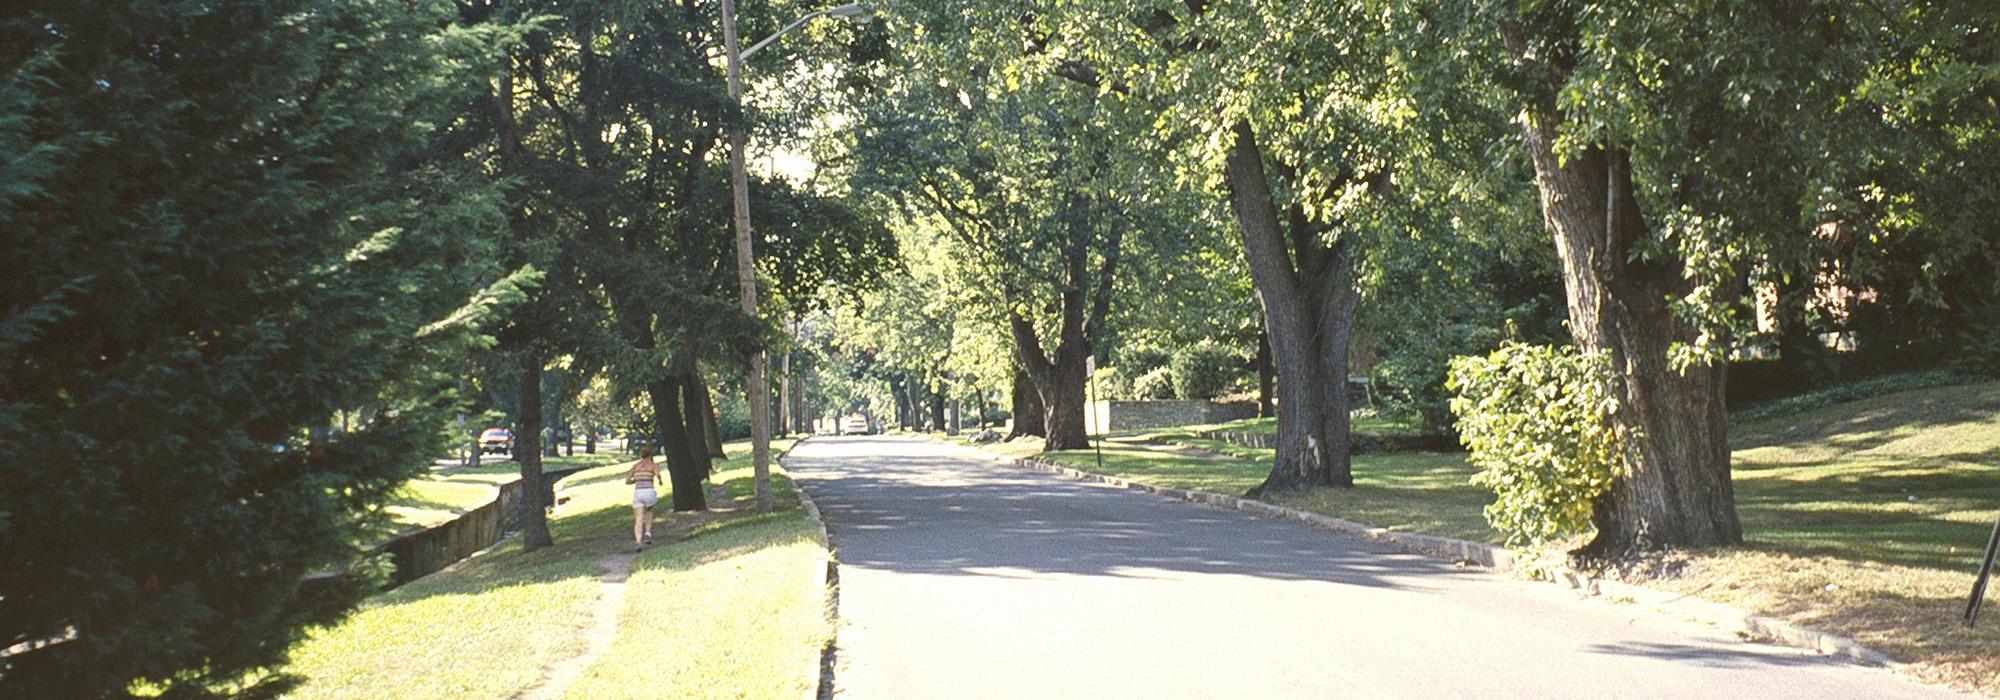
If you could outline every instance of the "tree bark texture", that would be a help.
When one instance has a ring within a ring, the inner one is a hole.
[[[687,369],[682,372],[677,383],[680,390],[685,434],[690,444],[688,452],[696,468],[704,476],[713,475],[714,465],[711,453],[707,450],[707,422],[703,405],[706,392],[697,369]]]
[[[890,380],[892,396],[895,404],[896,422],[899,429],[908,431],[912,429],[912,423],[905,388],[905,381],[899,377],[892,376]],[[844,429],[844,426],[838,426],[837,429]],[[844,415],[840,418],[844,419]]]
[[[1024,371],[1017,367],[1013,373],[1011,400],[1012,425],[1005,439],[1010,440],[1025,436],[1046,437],[1045,409],[1042,403],[1040,395]]]
[[[1275,373],[1272,363],[1272,353],[1267,332],[1260,330],[1258,337],[1258,348],[1255,360],[1258,376],[1258,395],[1257,399],[1258,417],[1267,418],[1275,415],[1274,390]]]
[[[1230,202],[1265,318],[1275,375],[1275,395],[1279,398],[1276,459],[1266,480],[1248,492],[1249,497],[1318,485],[1353,486],[1349,453],[1350,401],[1346,389],[1349,341],[1359,295],[1355,287],[1354,263],[1346,242],[1327,243],[1299,206],[1290,207],[1282,217],[1267,177],[1261,146],[1250,124],[1240,122],[1233,127],[1233,143],[1224,165]]]
[[[1016,310],[1008,315],[1018,363],[1039,394],[1045,411],[1045,451],[1087,449],[1086,406],[1087,363],[1092,354],[1094,342],[1107,317],[1120,253],[1123,229],[1116,221],[1104,222],[1108,229],[1096,271],[1089,269],[1088,250],[1082,234],[1074,234],[1068,249],[1059,300],[1059,319],[1053,356],[1044,351],[1033,322]]]
[[[726,453],[719,432],[718,418],[709,387],[698,372],[694,375],[696,383],[692,394],[698,399],[702,427],[701,436],[707,453],[711,459],[726,459]]]
[[[930,389],[928,398],[930,413],[930,428],[935,431],[948,431],[946,411],[946,398],[943,392],[937,389]]]
[[[552,545],[552,539],[547,526],[544,497],[542,465],[541,434],[543,426],[542,391],[542,361],[528,352],[521,367],[519,395],[519,423],[515,438],[514,451],[519,467],[523,489],[520,502],[524,549],[531,550]]]
[[[1675,372],[1667,356],[1674,342],[1694,343],[1699,331],[1673,314],[1667,300],[1683,297],[1691,288],[1681,264],[1670,256],[1636,259],[1635,248],[1647,239],[1648,228],[1635,198],[1628,154],[1619,149],[1593,148],[1564,162],[1553,151],[1558,125],[1553,117],[1524,124],[1525,139],[1534,165],[1543,214],[1561,259],[1572,338],[1585,352],[1608,352],[1613,368],[1613,393],[1621,408],[1609,418],[1625,457],[1610,492],[1598,501],[1593,519],[1599,533],[1584,551],[1610,556],[1665,546],[1700,546],[1741,542],[1742,534],[1734,506],[1726,435],[1725,364]]]
[[[705,496],[700,484],[706,472],[695,456],[695,443],[688,431],[682,408],[681,382],[678,377],[670,375],[647,382],[647,389],[654,411],[655,430],[660,439],[671,486],[672,508],[676,511],[698,511],[706,509]]]

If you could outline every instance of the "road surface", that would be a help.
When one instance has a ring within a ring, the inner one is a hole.
[[[1555,586],[1512,580],[1295,523],[1191,505],[1164,497],[1076,481],[991,461],[975,451],[908,438],[822,437],[800,444],[785,465],[821,506],[840,562],[839,624],[834,688],[837,697],[857,700],[954,698],[1424,698],[1447,697],[1706,698],[1963,698],[1894,675],[1785,648],[1739,642],[1710,628],[1579,597]]]

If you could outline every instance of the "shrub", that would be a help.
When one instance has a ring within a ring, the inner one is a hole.
[[[1240,359],[1225,347],[1207,343],[1201,343],[1186,348],[1174,356],[1168,366],[1175,394],[1182,399],[1211,399],[1227,389],[1237,372]]]
[[[1131,397],[1138,400],[1155,399],[1169,399],[1174,398],[1174,386],[1169,368],[1165,367],[1159,367],[1141,375],[1133,381]]]
[[[1448,323],[1437,327],[1433,333],[1406,333],[1391,343],[1372,371],[1376,399],[1393,415],[1418,417],[1428,432],[1443,433],[1450,430],[1453,420],[1448,404],[1450,395],[1445,386],[1453,358],[1474,353],[1487,352],[1498,344],[1500,333],[1493,328],[1470,323]]]
[[[1473,482],[1493,489],[1498,499],[1484,510],[1489,522],[1507,537],[1508,544],[1537,544],[1588,531],[1594,501],[1610,488],[1619,461],[1615,438],[1605,418],[1617,407],[1608,392],[1609,364],[1602,354],[1584,356],[1571,347],[1539,346],[1508,342],[1489,355],[1461,357],[1453,361],[1447,388],[1455,393],[1449,407],[1458,417],[1458,430],[1474,465],[1480,469]]]
[[[1098,368],[1092,379],[1094,385],[1092,389],[1099,399],[1123,400],[1133,398],[1133,378],[1123,366],[1106,366]]]

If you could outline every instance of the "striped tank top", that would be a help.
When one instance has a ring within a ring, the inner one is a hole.
[[[641,489],[654,490],[654,484],[660,468],[650,460],[643,460],[634,466],[631,475],[632,480],[635,490]]]

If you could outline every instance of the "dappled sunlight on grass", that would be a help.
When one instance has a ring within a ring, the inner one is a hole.
[[[811,521],[797,508],[704,526],[696,538],[674,546],[651,549],[638,559],[620,620],[621,633],[610,649],[565,695],[572,698],[690,698],[799,697],[808,693],[816,679],[803,673],[814,666],[833,629],[825,613],[825,588],[815,576],[828,556]]]
[[[288,672],[306,676],[308,682],[287,697],[308,698],[421,698],[506,697],[541,678],[541,666],[583,650],[577,633],[587,621],[599,571],[588,549],[567,541],[554,548],[524,554],[516,543],[468,562],[458,571],[430,576],[370,600],[339,626],[315,631],[294,653]]]
[[[561,486],[566,500],[549,523],[555,546],[526,553],[517,538],[444,571],[372,598],[341,624],[315,631],[297,648],[287,672],[308,678],[289,698],[443,698],[512,696],[539,682],[546,666],[584,652],[584,633],[601,590],[599,559],[629,549],[631,487],[622,482],[630,459],[623,455],[597,455],[598,462],[616,461],[578,473]],[[660,662],[616,661],[604,665],[621,685],[587,685],[572,696],[770,697],[796,694],[814,679],[801,675],[831,632],[824,614],[824,591],[812,574],[827,555],[804,511],[793,507],[775,513],[701,525],[694,539],[653,547],[639,557],[630,609],[613,651],[642,649],[653,660],[662,648],[673,651],[672,674],[649,674],[662,684],[633,686],[634,669]],[[718,463],[717,480],[733,493],[750,490],[747,444],[731,445],[734,460]],[[488,489],[514,475],[493,467],[445,475],[429,483]],[[774,466],[774,487],[781,507],[796,502],[790,481]],[[661,526],[692,515],[661,512]],[[792,443],[774,441],[774,452]]]

